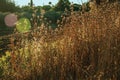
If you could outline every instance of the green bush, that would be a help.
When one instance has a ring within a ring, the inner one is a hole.
[[[33,11],[33,9],[29,6],[22,6],[21,11],[23,12],[27,12],[32,13]]]
[[[22,14],[18,17],[20,18],[24,17],[30,19],[32,18],[32,13],[27,12],[23,12],[19,14]]]
[[[17,11],[19,7],[16,7],[14,3],[15,2],[13,2],[10,0],[0,0],[0,11],[3,12],[13,12]]]
[[[48,18],[46,19],[52,22],[52,23],[56,23],[58,19],[62,18],[61,17],[61,13],[59,12],[57,12],[53,10],[49,11],[47,11],[44,15],[45,18]]]
[[[6,72],[7,70],[8,69],[10,64],[9,65],[10,56],[10,52],[6,52],[4,56],[3,54],[1,58],[0,56],[0,78],[4,77],[5,70]]]
[[[7,35],[7,34],[11,34],[13,31],[14,27],[7,27],[5,24],[4,19],[6,15],[10,13],[11,12],[4,12],[6,13],[0,12],[0,36]]]
[[[82,6],[78,4],[73,4],[73,8],[75,9],[72,10],[77,11],[81,11],[82,10]]]
[[[65,9],[70,10],[70,4],[69,0],[59,0],[57,4],[55,5],[54,10],[57,11],[64,11]]]
[[[45,11],[49,11],[52,7],[49,5],[45,5],[41,8],[44,9]]]
[[[5,16],[4,13],[0,12],[0,27],[5,26],[4,20]]]

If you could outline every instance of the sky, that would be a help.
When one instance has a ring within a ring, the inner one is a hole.
[[[59,1],[57,0],[33,0],[34,5],[37,6],[47,5],[49,2],[52,2],[53,5],[57,3]],[[16,5],[20,6],[29,5],[27,4],[31,1],[29,0],[14,0]],[[87,2],[89,0],[68,0],[71,2],[76,3],[80,3],[81,4],[83,2]]]

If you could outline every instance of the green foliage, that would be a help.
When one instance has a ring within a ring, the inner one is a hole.
[[[61,15],[64,13],[60,11],[49,10],[51,11],[47,11],[44,15],[44,18],[46,18],[46,21],[44,21],[45,23],[49,22],[49,25],[53,28],[51,29],[55,29],[56,28],[58,24],[57,25],[57,20],[61,20]]]
[[[83,3],[82,6],[82,10],[87,12],[90,11],[89,2],[85,2],[87,3]]]
[[[44,9],[45,11],[49,11],[52,7],[49,5],[45,5],[41,8]]]
[[[44,15],[45,19],[46,17],[48,21],[51,21],[51,23],[56,23],[59,18],[60,20],[61,14],[60,12],[57,12],[53,10],[49,11],[47,11]]]
[[[15,2],[13,2],[10,0],[0,0],[0,11],[3,12],[13,12],[17,11],[19,7],[16,7],[14,3]]]
[[[86,8],[85,11],[90,11],[89,2],[86,2],[88,3],[84,3],[86,4]]]
[[[8,27],[5,25],[4,19],[7,14],[9,14],[9,12],[3,13],[4,12],[0,12],[0,36],[10,34],[12,33],[14,28]]]
[[[21,12],[29,12],[29,13],[33,12],[33,9],[31,7],[27,6],[22,6],[21,10],[23,11]]]
[[[6,26],[4,20],[5,16],[9,14],[11,12],[0,12],[0,27]]]
[[[69,10],[70,8],[70,4],[69,0],[59,0],[57,4],[55,5],[54,10],[59,11],[65,11],[63,10],[67,9]]]
[[[8,28],[5,24],[4,19],[6,15],[12,12],[20,11],[20,8],[14,5],[16,4],[12,1],[10,0],[0,0],[0,36],[3,35],[10,34],[11,32],[12,30],[13,32],[13,28]]]
[[[82,10],[82,6],[79,4],[73,4],[74,11],[81,11]]]
[[[30,7],[33,7],[33,0],[30,0]]]
[[[38,6],[34,8],[37,10],[37,13],[40,13],[42,8],[42,6]]]
[[[19,18],[23,18],[24,17],[30,19],[32,18],[32,13],[26,12],[22,12],[19,17]]]
[[[6,52],[5,55],[4,54],[1,58],[0,56],[0,78],[2,78],[5,72],[5,70],[6,72],[9,67],[10,54],[10,52]]]
[[[0,26],[4,26],[5,24],[4,25],[4,20],[5,14],[1,12],[0,13]]]

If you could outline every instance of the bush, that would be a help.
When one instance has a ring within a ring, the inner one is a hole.
[[[0,36],[7,35],[7,34],[11,34],[12,33],[14,28],[8,27],[5,25],[4,19],[6,15],[10,13],[11,12],[8,12],[4,13],[0,12]]]
[[[51,23],[56,23],[58,19],[62,18],[61,17],[61,13],[51,10],[52,11],[47,11],[44,15],[45,19],[46,17],[48,21],[51,21]]]
[[[0,12],[0,22],[1,24],[0,25],[1,27],[5,25],[4,20],[5,16],[4,13]]]
[[[82,10],[82,6],[78,4],[73,4],[73,8],[75,9],[72,10],[77,11],[81,11]]]
[[[70,4],[69,0],[59,0],[57,4],[54,6],[54,10],[57,11],[64,11],[65,9],[70,10]]]
[[[9,0],[0,0],[0,11],[3,12],[13,12],[18,11],[16,10],[20,7],[16,7],[14,3],[12,2],[10,1],[12,0],[7,1]]]
[[[49,11],[52,7],[49,5],[45,5],[41,8],[44,9],[45,11]]]

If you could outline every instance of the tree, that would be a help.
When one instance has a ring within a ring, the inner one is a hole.
[[[49,5],[45,5],[41,8],[44,9],[45,11],[49,11],[52,7]]]
[[[53,3],[51,2],[47,3],[50,5]]]
[[[15,2],[14,4],[13,0],[0,0],[0,36],[9,34],[13,32],[14,26],[13,28],[9,27],[6,26],[4,20],[5,16],[12,12],[18,12],[16,11],[20,10],[20,8],[15,6]]]
[[[70,4],[69,0],[59,0],[57,4],[55,5],[54,9],[57,11],[65,11],[63,10],[67,9],[69,10],[70,8]]]
[[[16,7],[14,2],[10,0],[0,0],[0,11],[3,12],[14,12],[19,8]]]
[[[82,10],[82,6],[79,4],[73,4],[74,11],[81,11]]]
[[[30,0],[30,7],[33,7],[33,0]]]
[[[87,3],[83,3],[82,6],[82,10],[85,11],[90,11],[90,9],[89,2],[85,2]]]
[[[53,10],[49,11],[47,11],[44,15],[45,19],[46,17],[48,21],[51,21],[51,23],[56,23],[59,18],[60,20],[61,13],[57,11],[57,12]]]

